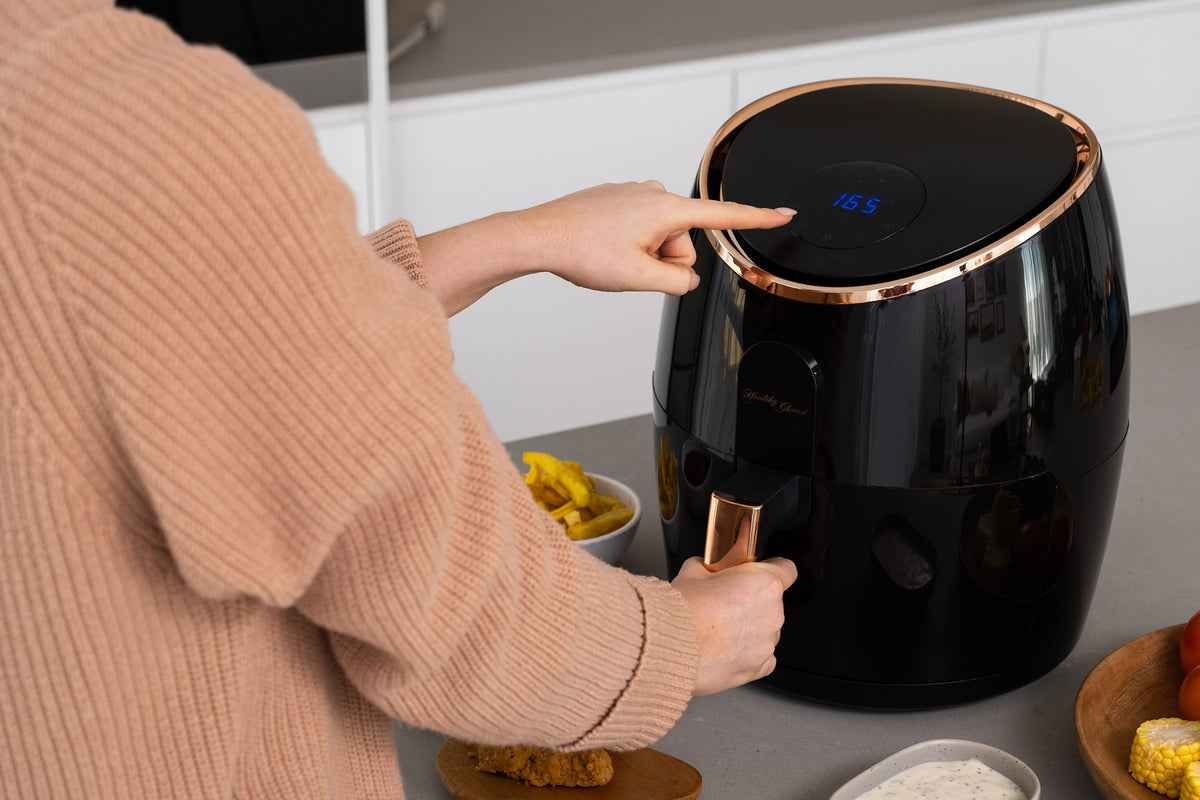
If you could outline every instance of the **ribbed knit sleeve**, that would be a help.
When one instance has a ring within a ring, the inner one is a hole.
[[[19,193],[31,209],[31,226],[56,265],[59,291],[108,416],[177,570],[194,592],[215,602],[246,597],[281,608],[293,607],[325,631],[344,673],[371,702],[402,721],[484,741],[522,741],[561,747],[646,745],[669,729],[689,698],[695,671],[695,634],[685,603],[667,584],[608,567],[575,548],[532,500],[476,401],[455,376],[444,313],[426,290],[412,230],[401,222],[365,239],[356,234],[352,196],[324,165],[303,113],[218,50],[183,47],[157,25],[93,22],[59,81],[48,80],[40,101],[48,111],[19,146]]]
[[[424,288],[428,288],[429,284],[424,270],[412,225],[407,220],[399,219],[374,232],[367,237],[367,241],[378,256],[401,267],[413,281]]]

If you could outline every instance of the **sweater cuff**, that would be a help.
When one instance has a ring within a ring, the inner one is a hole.
[[[682,714],[693,695],[698,665],[698,641],[693,618],[685,600],[667,583],[654,578],[630,575],[629,579],[642,604],[645,629],[641,657],[627,686],[601,723],[570,748],[577,749],[604,746],[614,750],[636,749],[648,746],[666,734]],[[627,746],[613,747],[612,741],[626,742]]]
[[[429,289],[428,280],[424,270],[413,226],[408,220],[398,219],[365,237],[368,243],[379,257],[402,268],[414,282],[423,288]]]

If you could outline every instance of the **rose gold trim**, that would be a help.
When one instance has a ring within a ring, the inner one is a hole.
[[[711,571],[717,571],[731,566],[756,560],[757,543],[763,506],[746,502],[724,493],[715,490],[711,495],[706,528],[706,542],[703,565]]]
[[[1074,178],[1066,191],[1021,228],[957,261],[936,267],[897,283],[885,283],[848,287],[833,287],[804,284],[775,276],[758,266],[737,244],[730,231],[705,229],[705,234],[718,256],[738,275],[761,290],[787,298],[812,303],[838,305],[871,302],[898,297],[931,287],[977,269],[1019,246],[1043,229],[1075,203],[1094,180],[1100,165],[1100,151],[1094,132],[1081,120],[1050,104],[1020,95],[966,84],[910,79],[881,78],[836,80],[812,83],[776,92],[747,105],[727,121],[712,139],[702,159],[698,182],[698,195],[703,198],[710,198],[709,179],[711,171],[721,167],[733,134],[753,116],[781,102],[804,93],[840,86],[867,84],[901,84],[946,87],[986,93],[1025,104],[1056,118],[1070,129],[1075,137],[1077,154]]]

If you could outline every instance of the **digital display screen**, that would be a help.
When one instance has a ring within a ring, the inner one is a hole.
[[[903,230],[915,217],[924,205],[925,195],[923,184],[917,176],[899,165],[874,161],[853,161],[831,164],[813,171],[795,183],[788,195],[788,204],[799,211],[788,228],[797,236],[814,245],[834,249],[865,247],[883,240]]]
[[[856,211],[863,214],[873,214],[884,201],[881,197],[854,192],[842,192],[833,203],[833,207],[847,211]]]

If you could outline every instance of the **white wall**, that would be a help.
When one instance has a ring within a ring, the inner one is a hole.
[[[389,191],[392,215],[410,218],[422,233],[500,210],[526,206],[600,182],[658,178],[674,191],[688,194],[705,145],[722,122],[743,105],[771,91],[814,80],[861,76],[917,77],[975,83],[1042,98],[1080,116],[1097,130],[1114,189],[1125,250],[1131,305],[1135,313],[1200,301],[1200,279],[1189,255],[1200,159],[1200,0],[1140,0],[1115,4],[666,66],[395,102],[391,107]],[[647,413],[661,299],[650,295],[599,296],[538,275],[501,288],[451,321],[458,373],[480,397],[499,436],[508,440]]]

